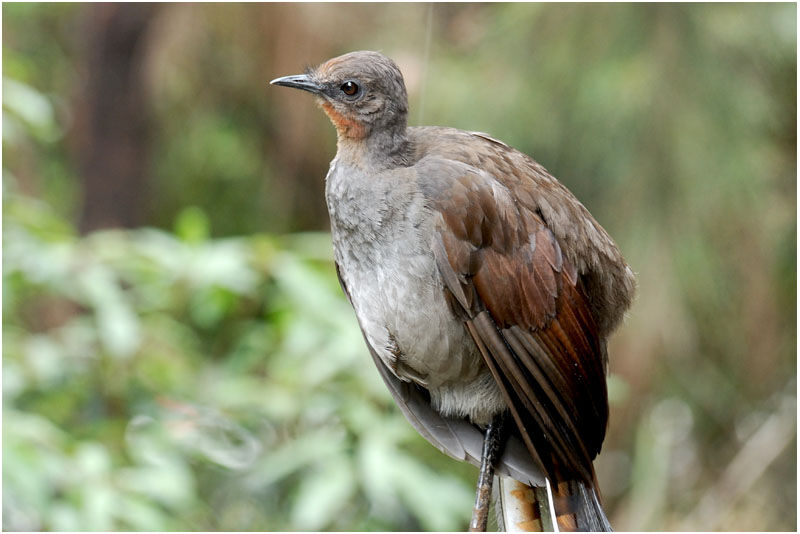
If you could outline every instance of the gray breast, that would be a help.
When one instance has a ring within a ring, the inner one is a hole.
[[[414,381],[429,389],[434,405],[444,413],[470,416],[480,421],[490,416],[504,406],[496,387],[463,323],[452,314],[444,297],[444,287],[435,264],[430,245],[433,231],[433,219],[413,178],[401,169],[368,176],[353,168],[344,168],[334,161],[327,178],[326,197],[330,214],[335,257],[365,337],[381,359],[398,378]]]

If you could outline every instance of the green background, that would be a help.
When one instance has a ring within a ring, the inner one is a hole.
[[[464,530],[470,513],[476,468],[449,460],[416,435],[394,406],[371,363],[352,314],[334,278],[322,181],[335,149],[335,132],[309,96],[266,83],[352,49],[378,49],[398,61],[408,84],[412,124],[437,124],[487,132],[533,156],[571,189],[614,237],[639,277],[638,299],[610,345],[611,427],[596,466],[611,522],[619,530],[796,530],[796,6],[792,4],[559,5],[509,4],[179,4],[142,6],[3,4],[3,528],[15,530]]]

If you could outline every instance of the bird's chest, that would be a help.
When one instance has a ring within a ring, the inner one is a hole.
[[[387,365],[401,378],[409,378],[428,386],[464,378],[464,347],[471,347],[463,323],[454,317],[444,297],[444,287],[437,269],[430,245],[433,229],[421,196],[415,193],[410,185],[389,181],[385,183],[351,173],[338,172],[335,162],[327,178],[326,197],[330,214],[335,258],[360,324],[369,343]],[[472,351],[467,351],[466,357],[473,357]]]

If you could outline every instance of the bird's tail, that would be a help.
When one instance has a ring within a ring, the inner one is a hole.
[[[509,532],[520,531],[583,531],[604,532],[612,529],[602,508],[595,488],[582,482],[572,481],[551,485],[549,480],[545,479],[546,485],[542,487],[529,486],[508,477],[501,476],[497,485],[496,504],[498,528]]]

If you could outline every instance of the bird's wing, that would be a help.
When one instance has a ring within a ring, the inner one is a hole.
[[[580,275],[534,205],[527,205],[522,199],[536,196],[530,191],[514,191],[519,184],[505,184],[491,175],[463,163],[433,159],[418,163],[423,191],[436,220],[432,248],[453,310],[462,315],[468,329],[505,396],[522,438],[531,454],[550,475],[560,474],[590,482],[593,478],[592,461],[600,449],[605,433],[608,411],[605,375],[605,349]]]
[[[483,443],[483,432],[477,427],[464,419],[443,416],[431,407],[430,398],[426,391],[414,383],[400,380],[389,369],[377,354],[365,335],[365,341],[379,373],[401,411],[417,432],[438,449],[444,453],[458,460],[480,466]],[[498,467],[498,472],[530,485],[541,485],[545,482],[539,465],[532,461],[525,446],[517,437],[509,441],[505,448]],[[349,301],[350,295],[336,265],[336,269],[340,284]]]
[[[438,127],[414,127],[408,129],[420,155],[425,153],[427,159],[436,158],[456,162],[487,171],[493,178],[514,192],[516,202],[530,211],[539,214],[562,248],[562,254],[583,276],[584,289],[589,296],[600,335],[606,336],[616,328],[632,301],[635,291],[635,277],[612,238],[568,189],[551,175],[543,166],[528,156],[485,134]]]

